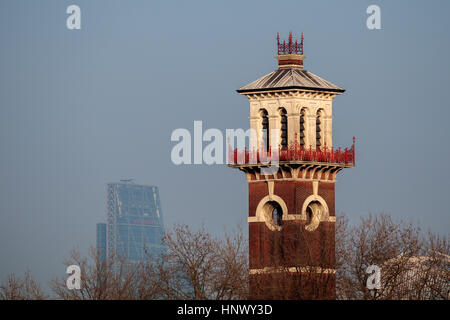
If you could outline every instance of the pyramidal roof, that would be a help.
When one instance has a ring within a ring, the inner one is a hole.
[[[345,90],[330,82],[306,70],[294,67],[292,68],[282,68],[274,71],[237,90],[238,93],[248,93],[261,91],[284,90],[295,89],[312,90],[327,91],[343,93]]]
[[[334,92],[342,94],[345,90],[330,82],[325,80],[320,77],[305,70],[303,66],[303,61],[306,57],[304,55],[304,41],[303,32],[299,41],[293,39],[292,32],[290,32],[288,41],[281,41],[277,32],[277,50],[278,70],[274,71],[239,89],[237,92],[242,94],[262,91],[287,90],[310,90]]]

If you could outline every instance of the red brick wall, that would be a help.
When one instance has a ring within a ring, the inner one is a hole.
[[[254,183],[249,183],[249,215],[250,217],[255,216],[257,207],[260,202],[264,197],[268,195],[268,191],[267,184],[266,182],[258,182]]]
[[[330,216],[335,216],[335,184],[333,183],[319,183],[319,188],[318,193],[326,202],[328,206]]]
[[[265,267],[286,266],[319,266],[323,268],[335,268],[335,262],[334,223],[330,222],[321,222],[319,226],[315,231],[311,232],[304,229],[305,221],[292,221],[284,221],[282,231],[271,231],[264,222],[255,222],[249,223],[249,263],[250,269],[261,269]]]
[[[254,299],[259,300],[263,299],[278,300],[297,300],[301,299],[308,300],[320,299],[323,300],[332,300],[336,299],[336,275],[323,273],[322,274],[302,273],[273,273],[271,274],[266,274],[250,275],[250,299]]]
[[[289,267],[302,266],[319,266],[323,268],[335,269],[335,247],[334,238],[335,234],[334,223],[330,222],[321,222],[318,228],[312,232],[306,231],[304,227],[305,221],[297,220],[284,220],[282,231],[271,231],[264,222],[255,222],[249,223],[249,263],[250,269],[261,269],[265,267],[285,266]],[[312,181],[275,181],[274,186],[274,194],[282,198],[286,204],[290,214],[301,214],[303,204],[307,197],[313,194]],[[268,195],[268,189],[267,182],[249,183],[249,217],[255,216],[257,207],[261,200]],[[326,201],[331,216],[335,216],[334,201],[334,183],[319,183],[318,194]],[[314,298],[334,299],[334,275],[332,280],[327,280],[327,290]],[[253,275],[254,283],[259,281],[259,276]],[[308,290],[305,286],[304,293]],[[297,277],[295,282],[299,282]]]
[[[311,181],[276,181],[274,187],[274,194],[282,198],[286,204],[287,207],[290,214],[300,214],[302,209],[303,204],[307,197],[313,194],[313,187]],[[256,215],[256,210],[258,205],[263,198],[268,195],[268,189],[267,182],[255,182],[253,183],[249,183],[249,216],[251,217]],[[326,182],[319,182],[319,188],[318,193],[326,202],[328,206],[330,216],[335,216],[335,187],[334,183]]]

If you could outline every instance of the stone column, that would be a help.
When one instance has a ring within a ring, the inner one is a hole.
[[[272,149],[277,149],[279,146],[281,142],[281,117],[278,115],[272,115],[270,116],[269,117],[269,132],[270,130],[269,137],[269,145],[270,145]]]
[[[328,116],[325,120],[324,118],[324,129],[325,135],[324,140],[326,143],[327,148],[331,148],[332,146],[332,116]]]
[[[305,137],[305,148],[308,149],[310,148],[310,145],[314,150],[316,146],[316,116],[314,115],[307,115],[306,118],[307,126],[305,132],[306,130]]]
[[[260,126],[261,118],[258,116],[252,116],[248,118],[250,119],[250,137],[249,150],[253,151],[254,150],[258,150],[260,146],[261,137]]]
[[[287,114],[288,122],[288,145],[293,145],[296,139],[295,133],[296,135],[297,133],[297,140],[298,144],[300,140],[299,134],[300,130],[300,115],[295,113],[289,113]]]

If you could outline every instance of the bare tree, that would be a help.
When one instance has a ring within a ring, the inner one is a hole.
[[[310,233],[300,226],[294,226],[295,230],[284,232],[260,232],[262,250],[266,251],[265,260],[260,262],[262,266],[269,266],[250,276],[250,297],[258,299],[334,299],[333,293],[335,290],[337,299],[409,299],[413,300],[432,299],[448,299],[450,286],[450,253],[447,239],[429,232],[425,234],[416,225],[402,221],[395,221],[390,215],[384,214],[362,217],[360,223],[350,226],[348,218],[343,214],[339,214],[334,229],[330,226],[322,232]],[[367,284],[368,275],[365,270],[372,264],[381,267],[381,289],[369,290]],[[329,272],[336,268],[336,274]],[[333,232],[335,236],[330,238]]]
[[[225,239],[219,242],[219,258],[217,262],[220,266],[218,272],[214,278],[215,298],[219,300],[244,299],[248,297],[248,251],[247,240],[244,236],[241,229],[239,227],[232,235],[226,234]]]
[[[232,236],[226,235],[224,240],[213,238],[203,227],[194,233],[187,225],[178,224],[174,227],[172,231],[165,235],[164,241],[167,246],[167,253],[163,255],[158,264],[160,288],[163,288],[164,298],[169,299],[241,299],[246,297],[247,283],[247,249],[244,238],[240,230]]]
[[[352,227],[348,227],[348,221],[345,216],[337,219],[341,221],[336,238],[337,268],[337,299],[448,299],[449,281],[449,246],[447,240],[430,233],[425,237],[419,228],[411,223],[406,223],[402,221],[394,221],[390,215],[382,214],[377,216],[371,214],[367,217],[363,217],[360,224]],[[381,288],[377,290],[367,288],[367,277],[366,268],[371,265],[378,265],[381,269]]]
[[[96,250],[92,248],[88,257],[82,257],[78,251],[72,251],[70,258],[64,263],[68,265],[78,265],[81,270],[81,290],[68,290],[65,278],[54,279],[50,285],[58,298],[63,299],[231,299],[244,299],[247,295],[247,250],[244,237],[240,230],[233,235],[226,235],[223,240],[215,239],[203,228],[195,232],[186,225],[177,225],[163,238],[168,250],[160,256],[154,257],[148,255],[145,260],[138,263],[130,263],[123,257],[108,257],[107,261],[101,261]]]
[[[13,274],[10,274],[5,281],[0,284],[0,300],[39,300],[46,299],[47,295],[42,291],[38,283],[33,280],[29,271],[25,272],[23,279]]]
[[[78,265],[81,270],[81,290],[69,290],[66,284],[67,276],[53,279],[50,284],[56,299],[224,299],[297,299],[337,298],[343,299],[448,299],[450,278],[450,248],[447,239],[429,232],[424,235],[416,225],[394,220],[387,214],[364,216],[359,224],[351,226],[347,217],[341,214],[335,224],[327,224],[317,232],[310,233],[297,224],[287,224],[282,228],[293,228],[288,232],[270,231],[263,228],[261,250],[267,253],[262,256],[265,261],[253,260],[252,266],[260,264],[262,268],[249,270],[247,239],[240,228],[232,234],[225,234],[224,238],[215,238],[203,228],[193,231],[188,225],[178,224],[164,236],[166,251],[158,257],[148,256],[140,263],[130,263],[123,257],[108,257],[107,261],[102,261],[96,249],[92,248],[86,258],[77,251],[72,251],[66,265]],[[0,299],[48,299],[28,271],[22,279],[13,274],[0,284]],[[367,266],[376,264],[381,268],[381,290],[367,290]]]
[[[102,261],[99,256],[95,248],[91,248],[88,258],[80,255],[79,251],[75,250],[71,252],[70,257],[65,263],[65,265],[78,265],[81,270],[81,288],[72,290],[68,289],[65,278],[57,278],[51,281],[50,286],[58,299],[85,300],[102,300],[111,299],[118,300],[141,299],[150,299],[157,298],[159,293],[156,283],[150,275],[153,269],[143,263],[135,264],[128,263],[126,259],[122,257],[109,257],[107,261]]]

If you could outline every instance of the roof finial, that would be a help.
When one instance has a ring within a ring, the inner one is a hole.
[[[301,40],[296,39],[294,43],[293,38],[292,31],[290,31],[289,34],[288,41],[283,40],[281,44],[279,34],[277,31],[277,53],[278,55],[283,54],[303,54],[303,32],[301,35]]]
[[[290,30],[289,35],[289,40],[288,49],[289,51],[287,52],[291,53],[293,52],[292,43],[292,33]]]
[[[280,52],[280,45],[279,38],[280,40],[279,34],[277,31],[277,53],[279,56]]]
[[[301,41],[300,46],[301,54],[303,54],[303,40],[304,42],[303,31],[301,34]]]
[[[303,55],[303,34],[302,32],[300,41],[296,38],[294,42],[292,31],[290,30],[288,40],[283,40],[281,43],[279,34],[277,31],[277,57],[276,57],[279,62],[279,68],[290,68],[294,67],[303,69],[303,61],[305,58]]]

